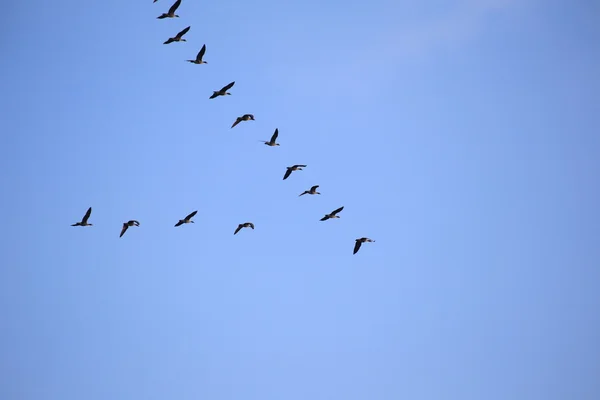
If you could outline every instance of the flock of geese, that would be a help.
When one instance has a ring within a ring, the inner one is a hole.
[[[180,16],[175,13],[180,5],[182,0],[176,0],[166,13],[161,14],[157,19],[173,18],[177,18]],[[163,44],[169,44],[175,42],[185,42],[184,36],[190,29],[190,25],[172,37],[166,40]],[[233,81],[211,95],[208,99],[213,99],[221,96],[232,95],[228,91],[234,86],[235,81]],[[194,60],[185,60],[194,64],[208,64],[203,59],[206,49],[206,45],[204,44]],[[89,207],[81,221],[73,224],[70,226],[94,226],[88,222],[93,208]],[[121,238],[130,227],[139,227],[140,223],[136,220],[130,220],[123,223],[120,235]],[[319,221],[324,221],[331,219],[340,218],[339,214],[344,208],[343,206],[323,216]],[[184,224],[195,223],[192,219],[198,211],[196,210],[177,222],[174,226],[178,227]],[[287,168],[282,180],[286,180],[295,170],[296,172],[308,166],[299,164]],[[353,254],[357,253],[363,243],[375,241],[366,237],[355,239]],[[255,120],[253,114],[245,114],[237,118],[231,127],[232,129],[241,122]],[[261,141],[268,146],[280,146],[276,142],[279,132],[277,128],[269,141]],[[318,191],[319,185],[315,185],[298,196],[308,195],[321,195]],[[238,225],[234,232],[234,235],[244,228],[251,228],[253,231],[255,227],[252,222],[246,222]],[[153,0],[154,4],[158,0]]]

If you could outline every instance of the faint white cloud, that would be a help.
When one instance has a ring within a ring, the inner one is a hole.
[[[347,48],[328,50],[327,57],[320,59],[316,65],[299,65],[294,67],[296,91],[307,94],[317,88],[325,88],[332,93],[352,96],[356,95],[363,96],[369,93],[389,79],[397,76],[402,65],[425,62],[440,51],[458,49],[477,37],[485,28],[486,21],[492,16],[501,12],[509,12],[533,0],[456,0],[453,7],[441,15],[437,13],[435,17],[425,11],[423,18],[416,18],[413,22],[379,26],[364,28],[366,36],[362,38],[362,46],[356,49],[355,55],[349,54]],[[348,30],[356,29],[354,25],[344,28]],[[394,12],[398,13],[398,6],[394,6]],[[355,35],[354,31],[349,31],[348,35]]]

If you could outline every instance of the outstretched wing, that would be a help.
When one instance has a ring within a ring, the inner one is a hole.
[[[356,242],[354,246],[353,254],[356,254],[360,248],[362,243],[360,240],[356,240]]]
[[[329,215],[328,215],[324,216],[324,217],[320,219],[320,221],[324,221],[329,219]]]
[[[334,212],[330,213],[334,215],[342,211],[344,207],[344,206],[341,207],[333,211]]]
[[[177,227],[183,224],[184,222],[183,220],[179,220],[177,224],[174,225],[174,227]]]
[[[241,117],[237,117],[236,120],[231,127],[232,128],[234,127],[242,121],[242,118]]]
[[[163,43],[164,44],[169,44],[175,41],[174,40],[173,38],[169,38],[168,40]]]
[[[289,167],[286,171],[285,176],[284,174],[283,180],[287,179],[290,175],[292,171],[291,167],[290,169]]]
[[[188,26],[176,35],[177,38],[181,39],[181,37],[187,33],[191,27],[192,26]]]
[[[87,221],[89,218],[91,214],[92,208],[93,207],[89,207],[89,208],[86,213],[82,220],[82,223],[87,223]]]
[[[270,141],[274,143],[276,140],[278,136],[278,128],[276,128],[274,134],[272,136]]]
[[[232,82],[222,88],[221,91],[225,92],[226,91],[230,89],[230,88],[234,86],[235,82],[235,81]]]
[[[318,185],[314,185],[316,186],[312,186],[310,190],[312,193],[312,191],[316,191],[316,189],[320,186]]]
[[[206,45],[204,44],[203,46],[196,57],[197,61],[201,61],[205,53],[206,49]]]
[[[185,219],[188,220],[189,220],[194,217],[197,213],[197,210],[193,212],[188,215],[187,215]]]
[[[309,193],[309,191],[305,191],[298,196],[301,196]]]
[[[181,4],[181,0],[177,0],[170,8],[168,12],[170,14],[174,13],[180,5]]]
[[[123,225],[120,235],[121,238],[127,230],[128,229],[128,225],[127,223],[123,223]]]
[[[242,229],[243,225],[244,224],[239,224],[237,228],[234,233],[234,235],[236,234]]]

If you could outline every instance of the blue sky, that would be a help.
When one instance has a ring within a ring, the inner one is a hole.
[[[465,400],[596,399],[600,397],[600,250],[599,244],[600,112],[599,4],[589,1],[492,0],[331,2],[307,1],[214,2],[183,0],[178,19],[156,20],[173,1],[31,2],[7,3],[2,33],[0,173],[3,182],[0,287],[0,399],[134,399],[361,399]],[[208,100],[210,94],[233,80],[232,96]],[[206,66],[185,63],[206,43]],[[190,24],[186,43],[161,44]],[[71,228],[92,205],[91,228]],[[363,236],[376,239],[352,256],[354,239]],[[197,223],[174,228],[176,222],[195,209]],[[253,113],[257,119],[229,129],[237,115]],[[142,223],[119,238],[121,224],[131,218]],[[324,214],[344,205],[340,219],[318,222]],[[283,182],[286,165],[309,165]],[[232,235],[239,222],[253,221],[257,228]],[[263,145],[278,127],[280,148]],[[297,196],[317,184],[322,196]]]

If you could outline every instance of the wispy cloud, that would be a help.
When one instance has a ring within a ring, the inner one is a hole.
[[[360,41],[364,44],[353,54],[342,46],[329,50],[327,56],[314,65],[300,65],[293,67],[299,92],[306,92],[321,84],[336,93],[351,95],[355,93],[362,95],[371,88],[394,76],[403,65],[426,62],[440,51],[458,49],[467,44],[483,31],[487,20],[498,12],[510,12],[529,0],[458,0],[443,14],[422,12],[421,16],[408,23],[380,25],[364,31],[369,33]],[[398,13],[401,6],[395,6],[394,12]],[[316,85],[305,85],[311,81]],[[345,29],[355,29],[354,25]],[[348,35],[356,35],[353,31]]]

